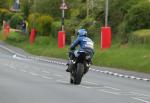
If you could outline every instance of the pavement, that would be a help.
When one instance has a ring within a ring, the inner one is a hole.
[[[65,64],[65,60],[35,56],[27,53],[20,49],[9,46],[4,43],[0,43],[0,103],[114,103],[150,103],[150,86],[149,75],[141,73],[126,71],[119,70],[112,68],[101,67],[97,67],[93,66],[89,72],[83,78],[81,85],[73,85],[69,84],[69,73],[64,72],[66,68]]]

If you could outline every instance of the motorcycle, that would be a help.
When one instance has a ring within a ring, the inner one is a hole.
[[[68,57],[70,57],[68,65],[68,69],[70,70],[70,83],[73,84],[78,85],[80,84],[83,77],[88,71],[90,67],[91,63],[91,59],[90,55],[89,55],[84,51],[70,51],[69,54],[70,56]]]

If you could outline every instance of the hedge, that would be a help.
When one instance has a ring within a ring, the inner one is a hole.
[[[141,29],[143,30],[138,30],[131,33],[130,34],[129,42],[131,42],[133,44],[137,44],[135,45],[140,44],[150,44],[150,29]]]

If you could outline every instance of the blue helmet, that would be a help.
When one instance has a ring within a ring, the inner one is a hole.
[[[79,29],[77,33],[78,36],[87,36],[87,31],[84,29]]]

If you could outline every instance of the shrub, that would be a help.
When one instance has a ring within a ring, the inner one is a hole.
[[[89,26],[93,25],[94,21],[94,19],[92,18],[87,18],[83,20],[82,21],[79,25],[79,28],[83,28],[88,29]]]
[[[16,14],[12,16],[10,22],[10,26],[13,28],[19,28],[23,19],[22,15],[20,14]]]
[[[129,32],[134,31],[139,29],[143,29],[150,28],[150,21],[149,23],[150,19],[150,3],[147,1],[140,3],[135,6],[131,9],[127,15],[125,21],[127,22],[126,29],[125,27],[126,32]]]
[[[122,44],[123,43],[127,43],[129,38],[130,32],[132,32],[139,29],[143,29],[150,28],[150,22],[147,21],[150,21],[150,17],[149,19],[150,13],[150,8],[149,4],[150,4],[147,0],[140,0],[138,1],[128,1],[127,4],[126,2],[122,8],[122,12],[124,12],[124,19],[122,20],[123,22],[120,21],[120,23],[117,27],[117,34],[119,34],[118,38],[119,37],[121,37]],[[130,4],[135,4],[133,5]]]
[[[19,34],[21,33],[14,32],[10,32],[12,33],[8,36],[7,40],[11,42],[21,43],[22,42],[26,40],[24,39],[26,39],[24,35]]]
[[[31,29],[36,27],[38,24],[37,25],[37,20],[40,16],[40,14],[38,13],[33,13],[29,15],[27,19],[29,23],[28,28],[30,32],[31,30]]]
[[[129,41],[133,44],[150,44],[150,29],[141,29],[143,30],[138,30],[134,32],[130,33],[130,37]]]
[[[66,20],[65,23],[66,39],[67,44],[70,44],[71,42],[71,37],[75,35],[75,31],[79,28],[77,26],[79,25],[80,21],[78,19],[74,18],[70,20]]]
[[[46,36],[50,35],[51,30],[52,18],[52,17],[44,15],[44,16],[39,17],[37,20],[37,27],[36,25],[37,32],[39,35]]]
[[[78,14],[77,18],[82,19],[86,18],[87,14],[86,13],[86,7],[83,6],[80,10],[79,15]]]
[[[3,20],[4,20],[8,21],[11,17],[12,13],[11,15],[11,11],[10,13],[7,9],[0,9],[0,24],[4,23],[3,22]]]
[[[61,28],[61,23],[58,21],[54,21],[56,22],[52,22],[51,29],[51,33],[53,37],[57,37],[58,32]]]
[[[88,36],[93,39],[96,39],[97,41],[97,37],[99,40],[98,36],[99,38],[100,28],[96,27],[96,25],[94,24],[92,25],[87,29],[88,31]]]

